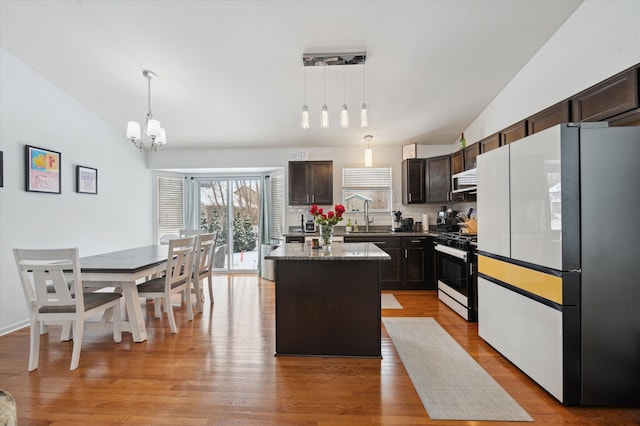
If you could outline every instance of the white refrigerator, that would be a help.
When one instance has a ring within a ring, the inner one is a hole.
[[[636,265],[640,260],[640,227],[633,217],[640,209],[640,127],[610,128],[604,122],[558,125],[489,152],[478,156],[478,329],[481,337],[561,402],[570,405],[640,405],[640,269]]]

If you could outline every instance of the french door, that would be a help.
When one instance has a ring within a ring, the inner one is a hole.
[[[200,180],[200,228],[218,233],[216,253],[214,259],[214,269],[228,271],[257,271],[259,266],[259,259],[260,213],[262,192],[261,187],[262,177],[234,177],[232,178],[213,178]]]

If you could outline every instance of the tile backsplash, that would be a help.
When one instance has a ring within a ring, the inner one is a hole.
[[[476,202],[466,202],[464,203],[421,204],[411,205],[397,205],[392,208],[396,211],[402,211],[402,218],[413,218],[415,222],[422,222],[423,214],[427,214],[429,225],[436,225],[437,214],[443,205],[447,205],[448,208],[466,213],[471,208],[476,208]],[[305,220],[312,218],[308,213],[309,207],[297,206],[287,206],[286,217],[286,229],[300,226],[301,220],[301,215],[305,215]],[[390,212],[370,212],[370,219],[374,219],[371,225],[380,226],[387,226],[391,227],[392,221]],[[341,224],[346,223],[345,221],[350,218],[353,224],[356,220],[359,225],[364,225],[364,217],[363,212],[346,212],[344,215],[345,220]],[[320,206],[327,210],[332,210],[334,206]]]

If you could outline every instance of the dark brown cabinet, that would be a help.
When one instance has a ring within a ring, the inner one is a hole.
[[[383,290],[390,289],[399,289],[403,288],[403,266],[404,256],[402,246],[402,238],[398,237],[364,237],[344,236],[344,243],[368,242],[376,244],[378,247],[390,255],[391,259],[388,261],[379,261],[379,278]]]
[[[566,100],[561,102],[535,114],[527,119],[528,136],[561,123],[567,123],[572,121],[571,117],[570,100]]]
[[[433,237],[426,236],[370,237],[363,237],[345,236],[345,243],[358,242],[370,242],[375,244],[391,256],[391,260],[379,262],[379,276],[383,290],[406,289],[435,289],[434,278],[434,266]]]
[[[509,144],[523,138],[527,136],[527,120],[523,120],[501,131],[501,141],[502,145]]]
[[[445,202],[450,200],[451,182],[451,166],[450,155],[443,155],[445,156],[432,157],[426,159],[426,202]]]
[[[480,154],[488,152],[501,146],[501,133],[497,133],[480,140],[478,143],[480,147]]]
[[[451,174],[455,174],[464,171],[464,153],[463,149],[451,154]]]
[[[289,205],[307,205],[311,204],[328,205],[333,204],[333,161],[293,161],[289,163]]]
[[[634,67],[612,77],[578,94],[572,98],[573,120],[577,122],[602,121],[639,107],[638,68]]]
[[[640,126],[640,108],[632,110],[626,113],[621,114],[608,120],[610,126]]]
[[[426,199],[426,191],[425,187],[426,181],[426,159],[408,159],[402,161],[402,204],[418,204],[425,203]]]
[[[464,149],[464,171],[473,169],[477,167],[477,163],[476,161],[477,157],[480,153],[480,143],[475,143],[468,146]]]
[[[404,277],[403,288],[410,289],[427,289],[427,275],[429,272],[427,256],[426,255],[427,237],[403,237],[404,257]]]

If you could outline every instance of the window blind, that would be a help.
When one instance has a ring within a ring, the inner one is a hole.
[[[342,168],[342,184],[343,188],[391,188],[391,168]]]
[[[285,178],[284,174],[275,175],[272,175],[270,180],[271,184],[271,210],[270,239],[281,239],[284,232],[285,193]]]
[[[183,227],[183,181],[181,178],[157,177],[157,198],[158,202],[157,209],[157,236],[158,242],[163,235],[170,234],[178,234]]]

